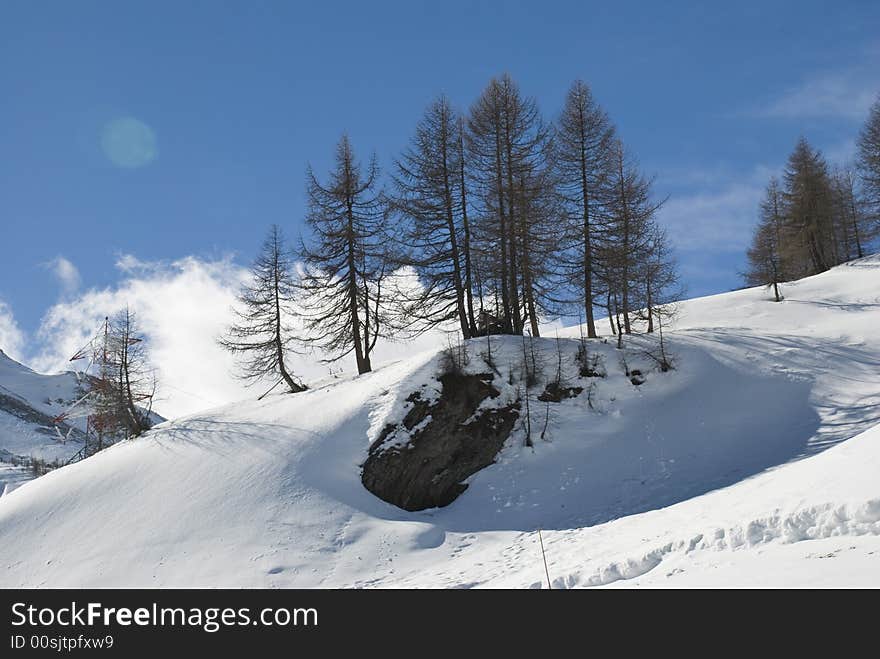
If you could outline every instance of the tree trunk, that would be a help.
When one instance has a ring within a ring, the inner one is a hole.
[[[581,156],[580,161],[583,204],[583,233],[584,297],[584,306],[587,325],[587,338],[597,338],[593,313],[592,274],[592,258],[589,205],[585,143],[586,139],[583,128],[583,117],[581,112],[580,124],[581,142]]]
[[[463,139],[463,121],[459,119],[459,129],[460,179],[460,186],[461,208],[464,238],[465,288],[470,335],[475,336],[477,332],[473,301],[473,288],[470,227],[467,212],[467,201],[465,167],[465,153]]]
[[[375,329],[372,334],[372,338],[370,341],[369,336],[365,337],[364,351],[366,366],[368,372],[372,370],[371,363],[371,354],[375,346],[379,336],[379,324],[381,297],[381,284],[385,275],[385,266],[383,265],[381,272],[376,281],[376,289],[375,304],[373,312],[373,317],[375,321]],[[367,318],[369,318],[369,291],[367,287],[367,292],[365,296],[366,303],[365,304]]]
[[[287,370],[284,361],[284,355],[281,326],[281,317],[280,300],[278,260],[277,246],[274,255],[275,260],[274,277],[274,295],[275,317],[274,340],[276,348],[277,360],[280,373],[285,382],[292,393],[297,393],[305,390],[305,388],[295,382]]]
[[[500,133],[496,129],[496,183],[498,203],[500,238],[500,255],[501,299],[504,317],[503,322],[504,331],[508,334],[513,334],[510,293],[508,289],[508,262],[508,239],[504,205],[503,178],[503,169],[501,155]]]
[[[358,306],[357,261],[356,262],[352,201],[349,195],[347,200],[348,234],[347,238],[348,244],[348,263],[349,275],[348,290],[350,319],[352,330],[352,336],[358,372],[362,374],[370,371],[369,364],[365,361],[361,339],[360,324]]]
[[[371,342],[370,339],[370,303],[368,282],[364,273],[363,283],[364,307],[363,357],[365,372],[371,372],[370,351]],[[364,264],[364,272],[366,272],[366,264]]]
[[[512,325],[515,333],[522,333],[523,325],[520,310],[517,271],[517,265],[518,261],[517,252],[515,197],[513,182],[513,175],[512,146],[510,137],[509,108],[506,108],[504,125],[505,135],[504,143],[507,162],[506,174],[508,189],[508,221],[509,231],[508,246],[510,258],[509,279],[509,295],[512,306]]]
[[[537,317],[533,286],[534,287],[532,267],[527,238],[528,234],[527,229],[528,217],[524,207],[520,211],[520,223],[521,227],[520,232],[523,240],[522,253],[521,257],[523,277],[523,289],[524,307],[529,318],[530,326],[533,337],[540,337]],[[521,199],[525,200],[525,183],[521,178],[520,185],[520,193]]]
[[[622,350],[623,344],[623,336],[624,332],[621,327],[620,312],[618,302],[615,295],[614,304],[614,310],[616,318],[617,324],[617,348]]]
[[[631,229],[630,224],[630,216],[623,159],[621,154],[619,167],[621,202],[621,211],[623,215],[623,245],[621,281],[623,314],[624,318],[624,327],[626,334],[631,334],[631,329],[629,315],[629,270]],[[618,330],[620,329],[619,314],[618,315]],[[616,310],[618,305],[615,296],[615,304]]]
[[[615,327],[613,316],[611,294],[608,292],[606,304],[607,313],[612,332],[612,336],[617,334]]]
[[[445,134],[441,135],[442,152],[442,164],[444,187],[444,202],[446,213],[447,228],[450,236],[450,244],[453,267],[454,285],[456,297],[456,304],[462,335],[464,339],[470,338],[470,334],[465,301],[465,295],[462,281],[461,264],[461,258],[459,250],[453,211],[453,204],[448,163],[448,154],[447,145],[449,136]],[[445,120],[442,125],[445,133],[447,124]]]
[[[857,219],[857,211],[855,205],[855,195],[850,192],[850,206],[853,230],[857,248],[857,254],[858,258],[864,257],[861,241]]]

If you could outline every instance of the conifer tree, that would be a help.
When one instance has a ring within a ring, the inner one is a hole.
[[[871,107],[865,123],[859,134],[857,145],[857,166],[870,216],[875,222],[880,223],[880,95]]]
[[[603,189],[608,179],[609,152],[614,136],[614,129],[607,115],[596,103],[588,86],[578,79],[570,88],[557,127],[555,139],[555,161],[559,176],[560,189],[568,208],[568,225],[570,250],[562,253],[562,271],[567,282],[580,292],[583,312],[587,327],[587,337],[597,337],[593,312],[596,256],[601,227]]]
[[[610,301],[614,303],[614,316],[618,319],[618,332],[622,331],[629,335],[632,331],[631,312],[637,308],[640,287],[639,266],[649,258],[654,233],[655,215],[664,202],[653,200],[652,181],[641,174],[634,160],[625,150],[621,141],[616,139],[610,150],[610,163],[606,198],[604,203],[608,217],[607,233],[602,252],[602,277],[608,289]],[[622,326],[619,320],[622,316]]]
[[[386,214],[382,194],[378,187],[379,170],[374,156],[364,173],[354,156],[349,139],[344,134],[336,148],[335,165],[326,183],[322,184],[309,167],[307,189],[309,210],[306,222],[311,232],[311,240],[302,242],[300,253],[305,270],[300,283],[307,312],[305,317],[307,332],[304,342],[320,347],[331,355],[326,361],[335,361],[354,352],[359,375],[371,371],[371,353],[379,336],[386,331],[391,320],[383,304],[383,285],[390,273],[393,260],[387,246],[390,237],[385,229]]]
[[[238,297],[239,308],[235,309],[237,321],[228,328],[226,335],[219,340],[219,344],[240,358],[241,378],[255,383],[267,377],[277,377],[284,381],[289,391],[293,393],[304,391],[306,387],[291,373],[288,360],[293,332],[289,324],[297,312],[294,305],[296,289],[292,257],[286,245],[280,227],[272,225],[256,259],[251,267],[250,280],[244,284]]]
[[[843,260],[848,260],[864,257],[866,249],[880,232],[880,222],[873,218],[868,210],[868,205],[859,190],[857,176],[851,168],[845,166],[836,168],[832,173],[831,180],[836,229],[835,233],[838,239]]]
[[[532,275],[522,271],[524,263],[537,263],[537,258],[529,252],[534,246],[524,239],[526,218],[519,216],[525,205],[519,196],[524,188],[548,179],[541,174],[548,164],[550,144],[549,133],[541,118],[536,102],[524,96],[508,74],[492,80],[471,108],[468,124],[468,155],[481,202],[479,233],[483,243],[484,287],[489,281],[500,300],[500,320],[504,333],[522,333],[528,313],[530,291],[522,291],[523,279]],[[533,331],[537,321],[533,319]]]
[[[813,149],[805,139],[801,138],[789,158],[783,177],[783,195],[785,211],[785,226],[780,244],[781,260],[785,264],[787,274],[792,277],[801,277],[825,271],[840,262],[837,241],[834,230],[832,193],[827,164],[821,153]]]
[[[749,267],[744,278],[749,285],[762,285],[773,286],[775,301],[780,302],[782,298],[778,286],[786,279],[782,261],[780,248],[784,229],[784,212],[782,194],[777,180],[774,176],[770,181],[766,189],[764,198],[761,203],[759,221],[752,238],[752,242],[747,252]]]
[[[117,354],[117,393],[115,399],[119,407],[118,414],[121,427],[128,437],[138,436],[150,428],[152,403],[157,384],[154,370],[150,367],[146,344],[141,336],[136,314],[127,307],[118,312],[110,325]]]
[[[471,243],[467,209],[467,198],[462,129],[463,124],[445,97],[441,96],[430,105],[418,125],[410,145],[396,163],[394,179],[396,193],[391,202],[395,212],[402,220],[398,239],[403,245],[403,264],[414,266],[424,289],[407,306],[405,312],[416,325],[423,330],[454,319],[458,324],[464,339],[470,338],[477,330],[473,307]]]

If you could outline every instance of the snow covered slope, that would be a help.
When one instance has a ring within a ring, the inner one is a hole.
[[[32,458],[39,458],[48,462],[65,461],[82,448],[83,424],[75,422],[71,425],[60,423],[57,431],[53,420],[57,415],[66,410],[77,397],[78,381],[76,374],[70,372],[54,375],[42,375],[13,360],[0,350],[0,495],[30,478],[26,470],[11,466],[9,462]]]
[[[545,575],[536,530],[542,529],[553,586],[880,585],[880,269],[880,258],[869,257],[784,287],[785,302],[773,303],[764,289],[755,288],[686,302],[668,338],[679,368],[665,374],[652,369],[643,351],[655,348],[656,337],[633,337],[624,351],[629,367],[647,371],[647,381],[636,388],[625,375],[613,342],[591,341],[589,350],[600,356],[608,377],[579,379],[575,370],[576,328],[560,332],[567,381],[588,391],[552,407],[547,439],[525,449],[520,425],[495,463],[470,478],[468,490],[448,507],[409,514],[378,499],[362,488],[359,471],[368,447],[387,422],[402,419],[409,393],[437,386],[438,357],[430,351],[352,379],[329,381],[303,394],[243,402],[162,425],[142,438],[117,445],[83,462],[50,473],[0,498],[0,586],[275,586],[540,587]],[[516,393],[506,374],[523,350],[520,339],[495,337],[492,350],[503,376],[495,379],[505,397]],[[556,341],[536,341],[547,379],[555,367]],[[471,370],[479,370],[485,339],[471,343]],[[546,408],[535,402],[539,426]]]
[[[0,349],[0,497],[34,477],[30,469],[22,466],[32,459],[39,459],[49,463],[64,463],[82,449],[85,437],[86,418],[82,415],[56,424],[55,418],[70,408],[82,395],[80,384],[81,375],[71,371],[49,375],[38,373],[9,357]],[[153,423],[164,421],[164,417],[151,413]]]

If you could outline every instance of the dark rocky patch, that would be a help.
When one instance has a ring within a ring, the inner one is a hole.
[[[577,397],[583,391],[583,387],[566,387],[557,382],[552,382],[547,384],[544,391],[538,396],[538,400],[542,402],[554,402],[558,403],[565,399]]]
[[[434,402],[425,401],[417,391],[406,399],[413,404],[400,425],[388,425],[370,448],[362,472],[362,482],[367,489],[380,498],[408,511],[413,511],[448,505],[468,488],[463,480],[492,463],[512,430],[519,413],[519,405],[485,411],[466,424],[484,400],[497,397],[499,393],[490,383],[493,378],[491,374],[470,375],[448,374],[441,377],[442,391],[440,398]],[[428,422],[401,445],[394,445],[393,440],[402,427],[409,431],[429,418]]]
[[[643,373],[639,370],[631,370],[629,373],[630,380],[633,385],[639,386],[645,382],[646,378]]]

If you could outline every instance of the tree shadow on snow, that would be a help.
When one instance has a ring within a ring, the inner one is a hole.
[[[152,441],[164,450],[174,453],[192,447],[226,457],[238,455],[243,450],[262,450],[282,454],[288,454],[292,438],[304,435],[316,435],[312,431],[283,424],[258,422],[230,421],[207,417],[192,417],[179,421],[175,421],[144,437],[145,440]]]

